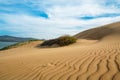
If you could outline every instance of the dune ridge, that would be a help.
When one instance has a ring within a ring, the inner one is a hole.
[[[99,40],[105,37],[110,35],[117,34],[120,36],[120,22],[116,22],[118,23],[115,23],[107,25],[100,27],[90,29],[79,33],[74,36],[75,37],[79,39],[84,39],[95,40]]]
[[[119,80],[120,78],[120,31],[120,23],[115,23],[113,24],[112,24],[104,26],[104,27],[108,27],[113,31],[106,35],[105,33],[103,36],[104,30],[104,29],[100,31],[99,35],[101,35],[102,33],[102,37],[100,39],[96,34],[94,35],[93,33],[98,31],[94,31],[94,30],[98,30],[97,28],[92,30],[94,32],[92,32],[88,30],[87,33],[91,33],[87,37],[83,38],[80,36],[78,38],[80,39],[74,44],[69,46],[57,48],[37,48],[35,47],[41,43],[37,41],[26,45],[20,46],[20,47],[4,51],[0,51],[0,80]],[[92,35],[97,37],[96,39],[91,38]],[[105,30],[106,32],[108,28],[105,28]],[[91,39],[89,40],[85,40],[89,38]],[[85,35],[86,35],[86,31],[84,34]],[[79,33],[83,35],[83,33]]]

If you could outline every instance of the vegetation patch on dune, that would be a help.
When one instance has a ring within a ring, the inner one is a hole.
[[[8,46],[0,49],[1,50],[5,50],[13,48],[17,48],[17,47],[25,45],[30,43],[34,41],[41,41],[39,40],[28,40],[30,41],[21,42]]]
[[[45,46],[54,46],[55,45],[60,46],[64,46],[69,45],[75,43],[77,39],[73,37],[69,36],[61,36],[61,37],[54,39],[44,41],[44,42],[40,45],[44,47]]]

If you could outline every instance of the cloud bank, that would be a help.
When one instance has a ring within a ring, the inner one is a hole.
[[[66,34],[73,35],[81,31],[91,28],[107,24],[114,22],[120,21],[120,0],[105,0],[101,1],[95,0],[58,0],[22,0],[18,1],[14,0],[0,0],[0,35],[9,35],[27,37],[32,37],[44,39],[54,38]]]

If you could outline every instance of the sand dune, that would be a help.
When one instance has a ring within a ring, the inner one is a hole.
[[[117,33],[120,37],[120,22],[116,22],[118,23],[115,23],[107,25],[104,26],[91,29],[81,32],[75,35],[76,38],[83,39],[88,39],[91,40],[89,39],[95,40],[99,40],[107,36],[115,34],[116,35]]]
[[[42,42],[37,41],[20,47],[4,51],[0,51],[0,80],[120,80],[120,27],[120,23],[116,23],[108,25],[98,28],[100,29],[97,28],[80,33],[78,36],[78,33],[76,37],[80,39],[74,44],[69,46],[57,48],[36,48],[37,45],[41,43]],[[86,40],[86,39],[90,39],[91,40]],[[104,32],[107,31],[109,32]]]

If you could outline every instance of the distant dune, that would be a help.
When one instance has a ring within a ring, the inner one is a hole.
[[[107,25],[100,27],[95,28],[84,31],[75,35],[76,38],[81,39],[88,39],[95,40],[99,40],[107,36],[114,34],[119,34],[120,36],[120,22],[116,22],[118,23],[115,23]]]
[[[79,39],[78,40],[75,44],[68,46],[57,48],[39,48],[35,46],[39,45],[43,41],[34,41],[28,44],[15,48],[4,51],[0,51],[0,80],[120,80],[120,22],[116,22],[118,23],[114,23],[100,27],[91,29],[77,34],[77,35],[74,36]]]

